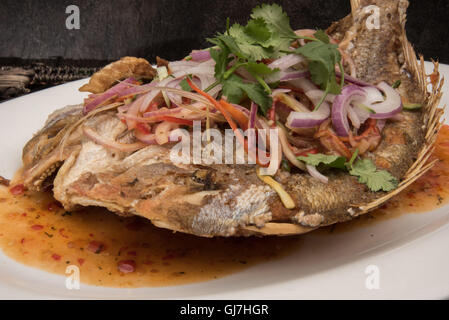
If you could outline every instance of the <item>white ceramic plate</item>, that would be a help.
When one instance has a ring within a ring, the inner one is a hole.
[[[236,274],[218,280],[182,286],[159,288],[117,289],[82,285],[80,290],[66,290],[65,277],[52,274],[19,264],[0,253],[0,298],[90,298],[117,299],[121,298],[150,299],[291,299],[337,298],[374,299],[405,298],[449,298],[449,205],[424,214],[410,214],[380,222],[376,224],[326,236],[312,233],[304,235],[304,243],[298,252],[278,261],[261,264]],[[76,91],[87,80],[81,80],[38,92],[0,104],[0,148],[1,152],[0,175],[10,178],[21,163],[21,149],[28,139],[40,128],[51,111],[66,105],[79,103],[86,95]],[[379,273],[379,289],[368,289],[365,284],[370,274],[364,273],[370,265],[377,266]],[[442,74],[449,79],[449,66],[441,65]],[[449,103],[449,94],[443,97],[442,105]],[[449,92],[447,85],[444,92]]]

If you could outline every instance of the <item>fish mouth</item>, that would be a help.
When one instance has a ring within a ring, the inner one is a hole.
[[[434,162],[427,162],[436,136],[441,126],[440,118],[443,112],[438,106],[441,95],[442,81],[434,78],[432,91],[428,92],[422,56],[418,64],[415,53],[405,34],[405,21],[408,2],[387,0],[359,1],[351,1],[352,13],[329,27],[326,34],[337,42],[344,61],[344,71],[360,81],[374,86],[381,82],[401,84],[396,90],[405,101],[423,105],[419,110],[403,110],[397,118],[387,120],[381,131],[367,124],[359,129],[366,133],[367,139],[341,141],[340,145],[363,151],[363,157],[398,181],[396,188],[387,191],[371,190],[355,176],[333,169],[325,170],[327,183],[298,169],[276,172],[271,182],[287,193],[294,204],[289,208],[279,192],[259,177],[253,164],[183,164],[171,162],[170,151],[173,144],[153,144],[138,148],[139,144],[150,139],[150,134],[136,127],[137,112],[130,115],[131,106],[143,103],[140,96],[127,106],[120,103],[119,118],[111,100],[86,115],[86,104],[64,108],[51,115],[42,129],[28,142],[23,151],[24,183],[28,188],[38,190],[51,181],[55,198],[68,210],[75,210],[81,206],[100,206],[123,216],[138,215],[150,220],[159,227],[206,237],[222,236],[273,235],[299,234],[336,223],[346,221],[377,208],[411,184],[432,166]],[[299,143],[311,150],[318,146],[326,150],[326,155],[346,155],[335,145],[332,124],[329,120],[316,127],[295,130],[294,137],[302,136]],[[379,10],[380,29],[372,28],[367,23],[370,13],[365,9],[369,6],[376,6]],[[225,112],[207,113],[220,127],[225,122]],[[158,96],[161,103],[174,92],[169,87],[165,93]],[[142,88],[147,96],[153,91],[147,83]],[[189,124],[189,118],[175,118],[183,125]],[[124,146],[136,145],[137,150],[120,149]],[[239,124],[239,113],[233,113],[232,118]],[[131,90],[141,84],[133,84],[125,89]],[[204,115],[206,111],[201,109],[196,115]],[[91,98],[90,102],[98,98],[99,92]],[[164,118],[173,121],[172,113]],[[204,98],[198,97],[199,102],[207,103]],[[305,93],[298,93],[299,101]],[[278,119],[287,119],[279,113]]]

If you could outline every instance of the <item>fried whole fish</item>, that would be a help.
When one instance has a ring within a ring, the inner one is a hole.
[[[420,66],[405,33],[407,0],[382,0],[364,1],[353,0],[351,14],[330,27],[327,32],[340,42],[340,46],[354,61],[357,78],[370,83],[401,81],[400,92],[405,99],[422,104],[421,110],[410,112],[404,110],[401,120],[386,122],[380,145],[367,155],[380,168],[387,170],[400,181],[398,188],[390,192],[372,192],[354,176],[332,171],[328,174],[329,182],[324,184],[308,174],[279,171],[274,177],[295,201],[296,209],[287,209],[282,203],[277,193],[259,179],[252,165],[183,165],[171,163],[169,155],[170,148],[163,145],[148,146],[135,152],[110,151],[82,134],[82,127],[92,128],[100,135],[112,141],[135,142],[124,125],[112,111],[99,110],[89,115],[80,127],[76,125],[83,118],[82,106],[71,106],[57,111],[49,117],[44,127],[23,149],[23,180],[29,189],[40,189],[46,180],[53,179],[54,195],[68,210],[75,210],[81,206],[101,206],[121,215],[138,215],[151,220],[156,226],[206,237],[274,234],[283,235],[304,233],[316,228],[346,221],[376,208],[408,186],[434,164],[426,162],[430,154],[435,137],[439,129],[442,110],[437,108],[441,93],[442,80],[434,82],[433,91],[428,93],[422,58]],[[379,8],[379,29],[370,28],[367,20],[371,13],[366,7],[373,4]]]

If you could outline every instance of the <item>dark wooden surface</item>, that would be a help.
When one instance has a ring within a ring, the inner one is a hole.
[[[145,57],[151,60],[157,55],[170,59],[178,59],[188,54],[191,49],[207,46],[204,38],[224,29],[226,17],[230,16],[232,21],[245,22],[253,6],[267,1],[241,0],[212,1],[208,0],[101,0],[79,0],[75,1],[53,0],[0,0],[0,58],[13,57],[28,59],[41,59],[59,56],[65,59],[83,60],[87,59],[106,60],[113,60],[126,55],[132,55]],[[448,38],[449,0],[411,0],[407,29],[409,37],[417,50],[423,53],[427,59],[431,57],[438,59],[442,62],[449,63],[449,43]],[[325,28],[333,21],[343,17],[349,12],[349,0],[278,0],[291,17],[291,23],[294,28],[315,27]],[[69,4],[79,5],[81,16],[81,30],[67,30],[65,26],[66,15],[65,10]]]

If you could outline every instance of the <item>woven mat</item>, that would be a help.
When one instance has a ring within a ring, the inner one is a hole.
[[[8,58],[9,59],[2,58],[0,61],[0,101],[4,101],[8,99],[63,83],[76,80],[82,79],[90,76],[109,62],[105,61],[79,61],[58,59],[46,60],[27,60]]]

